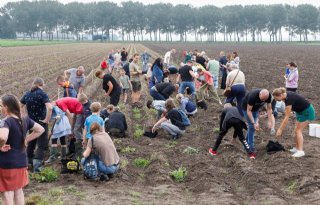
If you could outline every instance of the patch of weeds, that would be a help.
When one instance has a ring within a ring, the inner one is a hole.
[[[62,205],[64,204],[61,198],[60,197],[56,197],[48,198],[37,195],[32,195],[26,199],[26,205],[50,205],[48,204],[53,205]]]
[[[176,141],[170,141],[169,143],[165,144],[165,147],[168,148],[172,148],[176,146],[178,142]]]
[[[199,149],[197,148],[192,147],[188,146],[187,148],[183,150],[183,153],[186,153],[190,155],[199,153]]]
[[[141,193],[134,191],[130,191],[130,195],[131,197],[135,197],[136,198],[141,196]]]
[[[123,158],[120,162],[120,169],[121,169],[125,170],[128,164],[129,164],[128,160],[124,159]]]
[[[140,109],[136,108],[133,108],[132,111],[134,114],[139,113],[140,113]]]
[[[120,139],[113,139],[113,143],[116,144],[121,144],[122,142],[122,140]]]
[[[179,183],[184,181],[184,180],[187,175],[187,171],[185,167],[179,167],[178,169],[174,170],[173,171],[169,173],[172,178],[177,182],[179,182]]]
[[[140,120],[142,116],[141,113],[134,113],[133,118],[137,120]]]
[[[117,106],[121,109],[120,110],[124,111],[123,110],[125,109],[125,104],[121,103]]]
[[[214,128],[214,133],[219,133],[220,132],[220,128]]]
[[[68,193],[76,193],[77,191],[76,187],[73,185],[71,185],[67,187],[66,186],[65,191]]]
[[[289,182],[287,189],[291,195],[292,194],[293,194],[297,188],[297,183],[298,185],[297,181],[293,180]]]
[[[143,129],[138,128],[140,129],[135,129],[134,133],[134,137],[138,139],[142,137],[144,133]]]
[[[31,179],[35,180],[39,182],[52,182],[57,180],[59,175],[57,170],[54,169],[50,167],[47,167],[45,168],[38,173],[35,173],[31,175]]]
[[[122,153],[132,153],[136,151],[136,148],[134,148],[129,146],[124,148],[123,148],[119,151]]]
[[[59,197],[63,195],[64,195],[64,190],[61,188],[54,188],[49,190],[49,195],[52,197],[56,197],[54,198]]]
[[[158,115],[158,111],[155,109],[150,109],[149,111],[151,115],[156,116]]]
[[[149,166],[151,162],[149,159],[141,158],[136,158],[133,162],[133,164],[137,167],[141,168],[145,168]]]

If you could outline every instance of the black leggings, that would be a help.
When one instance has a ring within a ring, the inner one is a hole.
[[[296,92],[297,90],[297,88],[286,88],[286,91]]]
[[[248,153],[250,154],[251,153],[249,150],[249,146],[246,141],[244,136],[243,131],[242,121],[236,118],[232,118],[228,120],[226,124],[226,128],[225,130],[223,129],[221,130],[215,144],[213,148],[214,151],[216,151],[220,145],[223,138],[227,133],[230,128],[233,127],[234,127],[234,137],[235,139],[237,135],[240,141],[243,145],[247,152]]]
[[[45,124],[41,122],[37,122],[45,129],[45,132],[39,137],[29,142],[27,148],[27,154],[29,162],[30,163],[32,163],[32,159],[44,160],[45,153],[48,149],[48,124]]]
[[[66,137],[64,136],[59,138],[61,145],[66,145]],[[57,144],[58,140],[58,138],[54,139],[52,139],[51,142],[53,144]]]

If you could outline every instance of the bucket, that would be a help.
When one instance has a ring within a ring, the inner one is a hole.
[[[320,126],[316,127],[316,137],[319,138],[320,138]]]
[[[316,137],[316,128],[319,127],[320,127],[320,125],[318,124],[309,124],[309,136],[314,137]]]

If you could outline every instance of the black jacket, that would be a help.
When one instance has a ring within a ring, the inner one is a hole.
[[[116,111],[114,112],[113,112],[109,115],[108,128],[108,129],[115,128],[120,129],[123,133],[126,129],[127,131],[127,124],[125,116],[122,112]]]
[[[156,88],[158,92],[164,96],[165,98],[169,98],[175,91],[175,87],[172,83],[168,83],[167,82],[163,83],[160,83],[155,85]]]

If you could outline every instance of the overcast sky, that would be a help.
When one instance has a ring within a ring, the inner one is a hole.
[[[276,4],[278,3],[294,5],[303,4],[311,4],[318,7],[320,6],[320,0],[280,0],[282,1],[276,0],[261,0],[257,1],[249,0],[137,0],[145,4],[152,4],[160,2],[167,3],[171,3],[175,5],[178,4],[189,4],[197,7],[210,4],[215,6],[222,7],[226,5],[233,5],[237,4],[237,5],[241,4],[242,5],[263,4]],[[0,6],[2,6],[11,1],[20,1],[18,0],[0,0]],[[96,1],[94,0],[76,0],[77,2],[83,2],[85,3],[92,2]],[[60,2],[65,3],[74,2],[75,0],[57,0]],[[129,1],[127,0],[121,0],[117,1],[113,0],[109,0],[117,3],[124,1]],[[106,1],[104,0],[96,0],[97,1]]]

